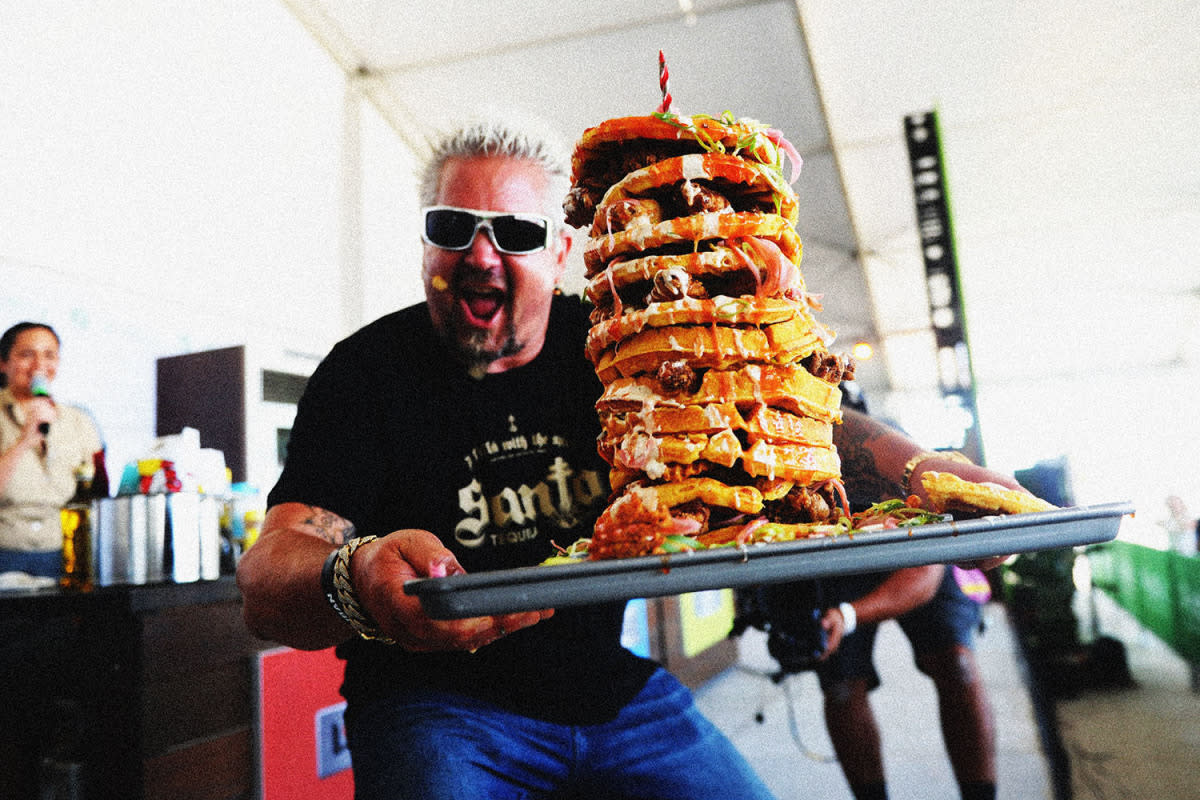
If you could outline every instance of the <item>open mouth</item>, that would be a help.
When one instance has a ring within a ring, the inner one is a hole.
[[[489,325],[496,317],[504,305],[507,298],[503,291],[491,288],[473,288],[463,287],[459,294],[469,322],[474,325],[483,326]]]

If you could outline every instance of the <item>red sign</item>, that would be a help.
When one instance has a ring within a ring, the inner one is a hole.
[[[353,779],[342,716],[345,704],[338,691],[342,681],[344,664],[331,649],[313,652],[278,648],[260,654],[258,659],[259,715],[258,733],[262,800],[350,800],[353,796]]]

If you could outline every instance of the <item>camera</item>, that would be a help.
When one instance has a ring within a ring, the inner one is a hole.
[[[821,610],[814,609],[808,614],[803,616],[793,625],[774,624],[768,631],[767,647],[770,654],[780,665],[785,673],[801,672],[814,669],[828,647],[827,635],[820,624]]]
[[[827,634],[820,624],[823,608],[821,584],[816,580],[750,587],[737,590],[734,627],[732,635],[740,635],[748,626],[767,632],[767,647],[769,653],[779,664],[784,675],[814,669],[828,647]]]

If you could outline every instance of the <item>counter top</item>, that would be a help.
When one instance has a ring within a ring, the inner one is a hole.
[[[68,589],[53,587],[44,589],[0,591],[0,616],[28,613],[40,609],[57,611],[94,605],[110,605],[135,613],[155,611],[170,608],[236,601],[240,601],[240,595],[233,576],[224,576],[216,580],[181,583],[165,582],[141,585],[119,585],[96,587],[88,590]]]

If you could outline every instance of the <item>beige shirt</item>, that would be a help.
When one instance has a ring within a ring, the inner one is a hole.
[[[57,421],[51,424],[44,455],[34,448],[22,455],[7,486],[0,493],[0,548],[23,551],[48,551],[61,549],[62,535],[59,511],[75,492],[77,468],[84,467],[91,472],[93,454],[101,449],[102,443],[92,418],[80,408],[59,404]],[[0,390],[0,452],[8,451],[19,439],[25,418],[22,407],[6,387]]]

